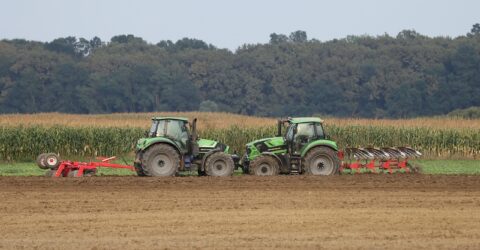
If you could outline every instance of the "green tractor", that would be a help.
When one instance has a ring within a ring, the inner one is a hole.
[[[260,139],[246,144],[246,153],[242,159],[242,166],[244,173],[263,176],[267,175],[290,174],[331,175],[338,173],[340,166],[340,161],[338,157],[338,148],[336,142],[329,140],[325,133],[322,125],[323,121],[319,118],[313,117],[303,117],[299,118],[290,118],[278,121],[278,130],[277,137]],[[282,130],[286,125],[286,131],[283,136]]]
[[[188,118],[170,117],[154,117],[152,120],[152,125],[145,138],[139,139],[136,146],[136,155],[134,163],[136,171],[139,176],[174,176],[180,171],[191,171],[196,168],[199,175],[218,176],[231,176],[240,157],[228,154],[229,146],[216,141],[204,139],[199,139],[196,129],[196,119],[189,125]]]

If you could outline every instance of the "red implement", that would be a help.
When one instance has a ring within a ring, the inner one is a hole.
[[[339,151],[338,156],[342,163],[339,171],[350,170],[350,173],[361,173],[363,168],[366,171],[373,173],[378,173],[377,170],[391,174],[400,171],[407,173],[411,172],[408,161],[409,159],[419,157],[422,155],[420,152],[408,147],[390,147],[388,148],[348,148],[343,151]]]
[[[53,170],[54,172],[53,177],[65,177],[69,176],[78,177],[83,177],[85,172],[95,173],[98,167],[108,168],[127,169],[132,171],[136,171],[133,166],[125,165],[111,163],[108,161],[114,160],[116,156],[107,158],[103,157],[96,158],[102,161],[98,162],[80,162],[72,161],[64,160],[66,161],[61,161],[57,169]]]

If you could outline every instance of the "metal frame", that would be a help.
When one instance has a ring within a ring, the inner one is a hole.
[[[391,174],[395,171],[397,172],[402,170],[407,173],[412,172],[407,161],[412,158],[419,157],[422,155],[420,152],[408,147],[389,147],[387,148],[348,148],[343,151],[338,151],[338,156],[341,161],[340,171],[346,169],[350,169],[352,173],[361,173],[362,168],[372,173],[379,173],[377,170],[384,172],[386,171]]]

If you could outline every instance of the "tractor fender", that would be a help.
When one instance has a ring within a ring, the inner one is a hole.
[[[205,154],[202,160],[201,166],[199,167],[201,167],[201,171],[205,171],[205,163],[207,158],[214,153],[219,152],[221,152],[221,149],[217,148],[213,149]]]
[[[167,138],[163,137],[158,137],[154,138],[142,139],[137,142],[137,148],[138,148],[143,151],[144,151],[151,146],[155,144],[162,143],[168,144],[171,146],[172,146],[180,152],[180,148],[171,140]]]
[[[271,152],[262,152],[261,155],[266,155],[271,156],[278,162],[279,166],[282,166],[283,165],[281,159],[275,154]]]
[[[332,141],[328,140],[318,140],[311,143],[304,148],[301,153],[301,157],[303,158],[306,154],[308,152],[313,148],[320,146],[324,146],[330,148],[335,151],[338,151],[338,147],[336,143]]]

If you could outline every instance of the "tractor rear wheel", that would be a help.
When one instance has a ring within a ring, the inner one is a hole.
[[[322,146],[311,149],[304,158],[304,169],[306,174],[313,175],[333,175],[337,173],[340,166],[340,162],[337,155],[335,151],[327,147],[320,147]]]
[[[280,167],[279,164],[276,159],[275,160],[272,156],[262,155],[254,159],[250,164],[249,170],[251,175],[265,176],[269,176],[278,175],[280,171]]]
[[[205,164],[206,172],[205,170],[206,175],[211,176],[213,176],[224,177],[233,175],[234,168],[235,168],[233,160],[231,156],[223,152],[218,152],[211,154],[206,160]]]
[[[143,167],[143,173],[147,176],[172,176],[176,174],[180,164],[180,156],[176,149],[166,144],[156,144],[147,149],[147,151],[143,155],[142,165]]]

